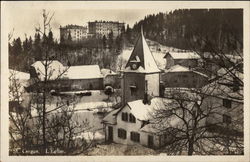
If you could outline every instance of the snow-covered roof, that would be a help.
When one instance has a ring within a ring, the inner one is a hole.
[[[72,66],[69,67],[63,66],[63,64],[56,60],[51,60],[53,61],[48,61],[49,66],[48,71],[49,80],[53,80],[58,78],[60,76],[61,79],[86,79],[101,78],[103,77],[101,73],[100,69],[98,65],[90,65]],[[44,80],[45,74],[45,67],[44,65],[45,61],[38,61],[31,65],[32,66],[33,66],[39,74],[38,76],[40,80]],[[63,75],[60,74],[64,73],[63,74]]]
[[[184,66],[179,65],[175,65],[173,66],[169,69],[165,70],[165,73],[178,72],[193,72],[197,74],[201,75],[205,77],[209,77],[208,76],[200,72],[196,71],[195,71]]]
[[[116,118],[117,112],[121,109],[116,109],[110,112],[103,118],[103,122],[106,123],[112,124],[116,124]]]
[[[162,98],[154,98],[152,99],[150,104],[145,104],[144,105],[143,100],[138,100],[132,101],[127,103],[131,109],[131,112],[137,119],[142,120],[149,120],[150,118],[151,113],[156,109],[162,107],[164,107],[164,103]]]
[[[167,53],[164,58],[166,58],[167,55],[169,55],[174,59],[200,59],[200,57],[197,53],[193,52],[167,52]]]
[[[47,75],[49,80],[53,80],[58,78],[60,76],[61,78],[65,77],[65,73],[64,75],[60,75],[65,71],[66,67],[63,66],[63,64],[56,60],[49,60],[47,61],[48,67],[48,75]],[[43,81],[45,76],[45,61],[37,61],[30,66],[33,66],[34,67],[38,75],[38,78]]]
[[[9,77],[15,77],[15,79],[24,80],[29,80],[30,78],[30,74],[28,73],[23,72],[15,70],[9,69]]]
[[[107,69],[103,68],[102,70],[101,68],[101,73],[104,77],[108,75],[114,75],[118,73],[116,73],[110,69]]]
[[[82,65],[80,66],[72,66],[67,70],[66,77],[70,79],[86,79],[101,78],[103,77],[101,73],[100,69],[98,65]]]
[[[124,72],[134,72],[147,73],[160,72],[160,71],[151,52],[143,35],[143,34],[142,30],[141,33],[130,56],[126,65],[125,68]],[[132,70],[130,66],[133,61],[139,62],[139,68],[136,70]]]

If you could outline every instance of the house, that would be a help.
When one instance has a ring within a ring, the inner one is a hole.
[[[161,81],[163,82],[164,86],[164,87],[173,88],[177,87],[182,88],[200,88],[207,84],[209,79],[208,76],[200,72],[196,71],[184,66],[179,65],[175,65],[170,68],[165,70],[165,74],[164,72],[161,76]]]
[[[159,96],[160,74],[161,72],[157,65],[147,44],[142,32],[137,40],[133,50],[122,73],[123,76],[121,84],[123,92],[122,96],[123,100],[123,105],[130,101],[138,100],[139,99],[143,99],[145,94],[146,93],[152,96]]]
[[[213,107],[214,107],[213,112],[206,120],[206,123],[211,125],[216,124],[210,131],[214,132],[218,132],[227,134],[232,133],[235,135],[243,137],[243,114],[244,116],[243,109],[244,105],[243,94],[243,88],[236,85],[238,84],[234,84],[234,79],[230,75],[227,70],[221,68],[217,73],[220,78],[217,80],[213,81],[207,85],[203,87],[203,88],[207,95],[203,102],[203,109],[207,109]],[[239,72],[232,68],[229,68],[229,71],[243,81],[243,73]]]
[[[164,57],[166,60],[166,69],[168,69],[173,66],[178,64],[182,66],[193,68],[197,67],[199,63],[200,56],[197,53],[193,52],[167,52],[165,56]]]
[[[129,102],[124,106],[118,109],[112,111],[103,119],[103,123],[105,131],[105,141],[118,143],[130,145],[135,145],[137,144],[152,148],[158,148],[164,145],[167,141],[166,136],[158,129],[158,125],[154,124],[152,117],[152,114],[156,108],[157,109],[165,107],[164,103],[169,102],[171,100],[160,98],[161,97],[156,97],[147,103],[142,99]],[[176,125],[180,121],[172,119],[169,123],[169,127]]]
[[[49,61],[49,65],[47,71],[48,75],[47,79],[51,89],[63,91],[89,90],[99,90],[103,89],[103,76],[98,65],[90,65],[70,66],[66,66],[62,65],[59,61],[55,60],[51,60],[53,61]],[[44,62],[38,61],[31,65],[33,70],[31,70],[31,75],[33,79],[38,78],[39,80],[40,81],[44,81],[45,75],[44,76],[45,72]]]

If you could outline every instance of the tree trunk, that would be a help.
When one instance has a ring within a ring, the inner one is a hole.
[[[193,142],[189,142],[188,147],[188,154],[189,156],[193,155],[194,148],[193,147]]]
[[[47,92],[44,92],[43,95],[43,110],[42,121],[42,125],[43,139],[43,146],[42,153],[45,154],[46,152],[46,135],[45,126],[45,122],[46,108],[46,97],[45,93]]]

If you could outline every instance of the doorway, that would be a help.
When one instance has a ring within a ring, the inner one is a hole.
[[[108,141],[111,142],[113,141],[113,127],[109,126],[108,127]]]
[[[148,146],[149,148],[153,148],[154,145],[153,140],[153,136],[152,135],[148,135]]]

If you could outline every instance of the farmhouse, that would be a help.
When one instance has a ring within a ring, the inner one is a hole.
[[[179,87],[180,88],[200,88],[204,86],[204,85],[208,83],[208,76],[204,74],[181,65],[175,65],[170,68],[166,70],[165,69],[165,73],[161,75],[161,80],[164,84],[164,87],[175,88]]]
[[[164,57],[166,60],[166,69],[168,69],[173,66],[178,64],[182,66],[193,68],[197,67],[199,62],[200,57],[197,53],[193,52],[167,52],[165,56]]]
[[[62,65],[59,61],[53,60],[49,62],[48,70],[48,74],[47,78],[51,89],[60,90],[60,91],[64,91],[89,90],[99,90],[103,89],[103,76],[100,71],[100,69],[98,65],[92,65],[70,66],[66,66]],[[40,82],[41,81],[44,81],[45,75],[45,69],[44,62],[38,61],[33,64],[32,65],[31,75],[33,79],[38,78]]]

